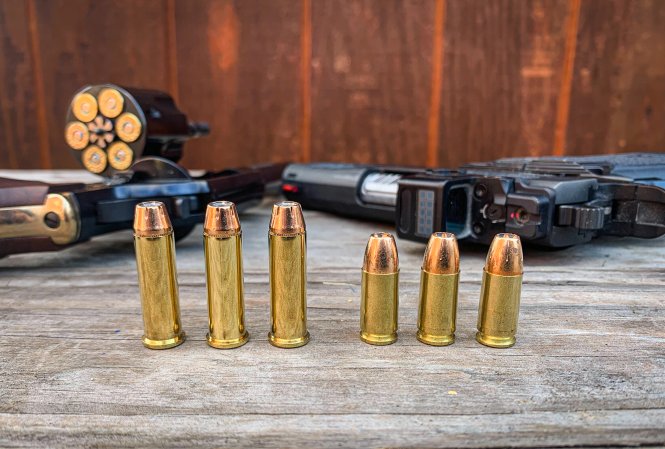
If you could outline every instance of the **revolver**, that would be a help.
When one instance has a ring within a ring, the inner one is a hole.
[[[142,201],[155,200],[164,202],[171,218],[176,239],[184,238],[204,217],[206,205],[211,201],[222,200],[234,201],[240,211],[260,201],[268,184],[279,180],[285,164],[278,163],[206,173],[195,178],[177,162],[182,155],[184,141],[208,134],[208,125],[201,123],[190,123],[167,93],[152,90],[125,88],[109,84],[84,87],[75,94],[70,104],[65,127],[65,140],[74,155],[88,171],[103,176],[99,183],[56,184],[0,178],[0,257],[21,253],[60,250],[88,240],[95,236],[123,229],[131,229],[135,205]]]
[[[289,199],[300,202],[305,207],[353,217],[394,223],[399,237],[425,243],[433,232],[444,231],[455,233],[459,238],[488,245],[496,234],[506,232],[517,234],[523,240],[537,245],[559,248],[584,243],[602,235],[654,238],[665,234],[665,154],[650,153],[571,157],[509,158],[489,162],[466,164],[454,170],[327,163],[291,164],[283,172],[282,191]]]

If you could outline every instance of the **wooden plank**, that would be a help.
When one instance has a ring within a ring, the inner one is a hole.
[[[439,163],[443,166],[452,166],[471,161],[490,160],[500,157],[550,154],[552,150],[556,120],[557,100],[561,82],[565,43],[565,25],[567,13],[567,2],[560,0],[543,0],[539,1],[512,1],[509,7],[499,2],[468,1],[447,3],[443,71],[442,122],[440,126],[440,144]]]
[[[183,162],[189,167],[209,169],[271,161],[299,160],[301,151],[300,44],[301,4],[290,0],[238,2],[225,1],[198,0],[176,3],[176,26],[180,95],[180,105],[196,119],[210,121],[211,135],[189,145]]]
[[[40,161],[40,149],[37,102],[44,100],[36,98],[34,87],[34,76],[30,50],[29,27],[26,2],[12,1],[1,1],[0,6],[0,92],[0,144],[3,148],[0,152],[0,168],[39,168],[44,161]]]
[[[43,80],[47,106],[48,135],[54,168],[79,167],[64,141],[63,134],[65,114],[74,91],[87,84],[95,84],[107,82],[136,87],[146,87],[168,90],[168,72],[165,5],[161,0],[123,0],[111,2],[100,2],[85,0],[37,0],[36,13],[44,76]]]
[[[197,447],[215,445],[242,447],[515,447],[656,446],[665,444],[665,360],[662,349],[665,342],[665,239],[650,240],[606,238],[559,252],[525,247],[525,273],[517,345],[508,350],[492,350],[473,340],[485,247],[462,244],[457,337],[454,345],[440,349],[418,343],[415,332],[422,244],[400,240],[400,338],[393,346],[372,347],[358,340],[360,266],[367,235],[390,226],[338,218],[320,212],[305,212],[308,229],[308,326],[313,339],[306,347],[282,351],[267,343],[269,305],[267,229],[271,200],[242,214],[246,317],[251,338],[247,345],[231,351],[212,350],[205,343],[207,312],[201,227],[176,247],[183,323],[189,341],[172,351],[149,351],[140,345],[142,325],[130,230],[105,236],[59,253],[17,255],[0,260],[0,340],[0,447]],[[77,174],[54,172],[60,181]]]
[[[26,448],[43,447],[46,440],[53,448],[102,445],[106,447],[137,448],[156,446],[167,448],[198,447],[246,447],[261,448],[284,447],[301,448],[322,447],[381,447],[388,437],[396,447],[445,447],[468,448],[501,447],[555,447],[560,444],[566,447],[591,447],[595,444],[610,447],[626,447],[625,444],[648,447],[661,445],[663,440],[652,428],[651,423],[665,420],[665,413],[661,410],[649,411],[603,411],[590,415],[584,412],[552,413],[547,412],[503,415],[425,415],[355,414],[339,416],[299,414],[282,416],[264,415],[237,416],[220,414],[169,416],[109,416],[65,414],[61,415],[23,415],[0,414],[0,425],[9,431],[0,437],[0,444]],[[468,429],[476,426],[484,429],[483,433],[470,435]]]
[[[567,142],[567,154],[585,154],[632,151],[662,151],[665,146],[665,82],[665,12],[660,1],[643,1],[637,2],[593,0],[586,0],[582,5],[574,74]]]
[[[402,2],[395,0],[377,2],[360,0],[312,2],[312,160],[322,160],[422,165],[426,163],[428,139],[428,118],[431,88],[434,3],[417,1]]]

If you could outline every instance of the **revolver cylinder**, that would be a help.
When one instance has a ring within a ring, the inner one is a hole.
[[[177,346],[184,342],[185,334],[181,325],[173,229],[164,204],[156,201],[139,203],[135,208],[134,231],[134,238],[139,285],[144,325],[143,345],[151,349],[165,349]]]

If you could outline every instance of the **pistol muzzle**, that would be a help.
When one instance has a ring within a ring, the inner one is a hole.
[[[134,230],[134,237],[137,267],[144,326],[143,344],[150,349],[166,349],[180,345],[186,339],[181,325],[173,230],[165,205],[160,202],[152,201],[140,203],[135,207]]]
[[[208,204],[206,211],[204,226],[204,249],[205,253],[209,319],[209,331],[207,335],[207,341],[209,345],[216,348],[225,349],[235,348],[243,345],[248,341],[249,335],[245,328],[244,317],[244,304],[241,229],[235,204],[227,201],[218,201]]]
[[[365,252],[361,283],[360,337],[362,341],[375,345],[386,345],[394,343],[397,339],[398,321],[398,276],[399,270],[398,255],[394,237],[388,233],[375,233],[370,236]]]
[[[436,232],[431,235],[425,253],[421,273],[420,294],[417,339],[426,344],[437,346],[445,346],[453,343],[456,323],[456,316],[459,276],[459,253],[457,241],[454,234],[445,232]]]
[[[269,334],[269,342],[275,346],[283,348],[293,348],[305,345],[309,340],[310,336],[307,330],[306,309],[306,234],[304,218],[300,204],[296,202],[282,201],[274,205],[270,222],[269,231],[270,284],[271,292],[271,330]]]
[[[507,348],[515,345],[519,312],[523,267],[523,256],[520,238],[516,234],[500,233],[495,236],[489,248],[483,275],[479,308],[476,339],[480,343],[487,346],[498,348]]]

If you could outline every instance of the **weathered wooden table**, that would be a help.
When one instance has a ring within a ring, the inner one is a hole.
[[[218,446],[273,447],[376,447],[617,446],[665,444],[665,240],[606,239],[564,251],[525,250],[525,272],[518,343],[512,349],[498,350],[481,346],[473,340],[485,248],[461,245],[462,267],[456,344],[448,347],[429,347],[414,339],[420,266],[424,245],[398,240],[401,266],[400,337],[395,345],[374,348],[358,339],[360,268],[367,235],[389,226],[338,218],[324,213],[308,212],[308,323],[313,340],[305,347],[289,350],[277,349],[267,343],[269,308],[267,228],[271,206],[268,202],[243,214],[246,318],[252,340],[240,349],[214,350],[205,344],[207,318],[204,264],[200,227],[177,247],[182,317],[188,340],[179,348],[155,352],[141,346],[142,326],[131,232],[119,232],[59,253],[13,256],[0,261],[0,447],[185,447]]]

